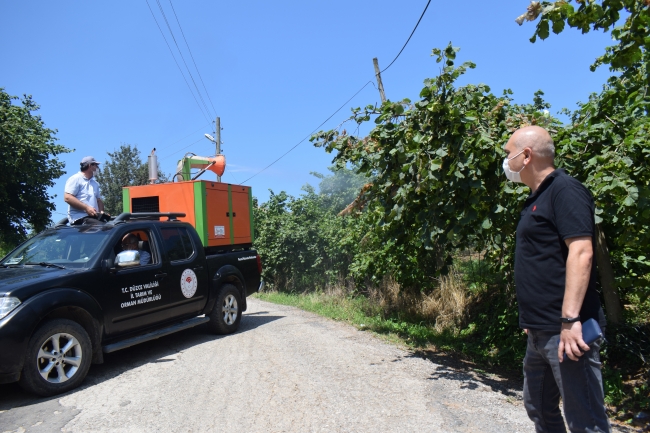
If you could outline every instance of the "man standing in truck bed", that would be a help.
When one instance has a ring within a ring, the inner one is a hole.
[[[68,220],[71,225],[91,224],[98,221],[100,215],[104,210],[104,205],[101,199],[99,185],[93,177],[98,168],[99,163],[91,156],[86,156],[81,160],[80,167],[80,171],[68,179],[65,186],[64,201],[69,204],[68,215]]]

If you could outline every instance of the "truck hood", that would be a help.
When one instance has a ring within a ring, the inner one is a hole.
[[[49,288],[56,287],[60,284],[61,280],[65,280],[69,275],[83,271],[79,269],[66,269],[50,268],[38,266],[25,266],[17,268],[0,268],[0,297],[5,296],[15,296],[22,300],[32,296],[36,293]]]

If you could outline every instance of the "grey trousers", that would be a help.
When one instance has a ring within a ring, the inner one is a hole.
[[[536,432],[566,432],[565,425],[559,406],[561,396],[567,423],[571,432],[611,432],[610,424],[605,410],[600,358],[600,341],[593,343],[590,350],[586,352],[576,362],[566,358],[560,364],[557,354],[559,339],[559,333],[529,330],[526,355],[524,361],[524,403],[529,417],[535,424]]]

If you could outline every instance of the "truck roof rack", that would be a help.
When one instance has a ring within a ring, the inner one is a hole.
[[[66,217],[57,222],[54,227],[56,228],[59,227],[66,226],[68,223],[68,218]]]
[[[115,218],[115,219],[111,221],[112,224],[116,224],[123,223],[129,220],[140,219],[158,219],[166,217],[168,221],[177,221],[177,218],[186,216],[186,213],[176,213],[168,212],[164,213],[158,212],[139,212],[137,213],[122,213]]]

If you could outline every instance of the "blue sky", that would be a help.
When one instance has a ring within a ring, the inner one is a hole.
[[[102,162],[123,143],[137,145],[144,159],[155,146],[163,172],[172,173],[178,159],[188,152],[207,156],[215,153],[214,145],[202,136],[212,132],[215,113],[221,118],[223,149],[228,164],[222,181],[237,184],[254,175],[308,135],[366,83],[374,78],[372,58],[377,57],[382,68],[388,65],[403,46],[426,4],[426,0],[396,2],[383,0],[255,1],[220,2],[203,0],[171,0],[201,77],[197,73],[168,0],[159,0],[210,113],[201,111],[173,59],[145,0],[98,2],[34,0],[27,2],[0,0],[0,50],[4,64],[0,71],[0,85],[11,95],[31,94],[42,107],[39,113],[48,127],[58,129],[59,142],[75,151],[61,156],[67,171],[51,190],[57,209],[52,219],[58,220],[67,210],[63,197],[64,180],[77,171],[82,156],[92,155]],[[513,89],[516,103],[531,102],[535,90],[542,89],[554,113],[565,107],[574,108],[592,92],[599,91],[609,74],[605,67],[591,73],[588,66],[613,42],[606,33],[581,34],[572,29],[531,45],[534,22],[518,26],[513,20],[526,10],[529,0],[443,2],[433,0],[417,31],[397,61],[382,76],[388,99],[417,98],[424,79],[436,75],[440,67],[430,55],[433,47],[445,47],[450,41],[461,48],[458,61],[473,61],[478,65],[460,83],[487,83],[497,95],[507,88]],[[298,195],[304,183],[318,184],[311,171],[325,173],[333,157],[307,140],[270,168],[247,181],[260,201],[268,200],[270,190]],[[321,129],[334,128],[350,115],[350,108],[380,102],[376,87],[369,85]],[[192,89],[197,94],[155,1],[148,1]],[[214,179],[211,173],[202,178]]]

